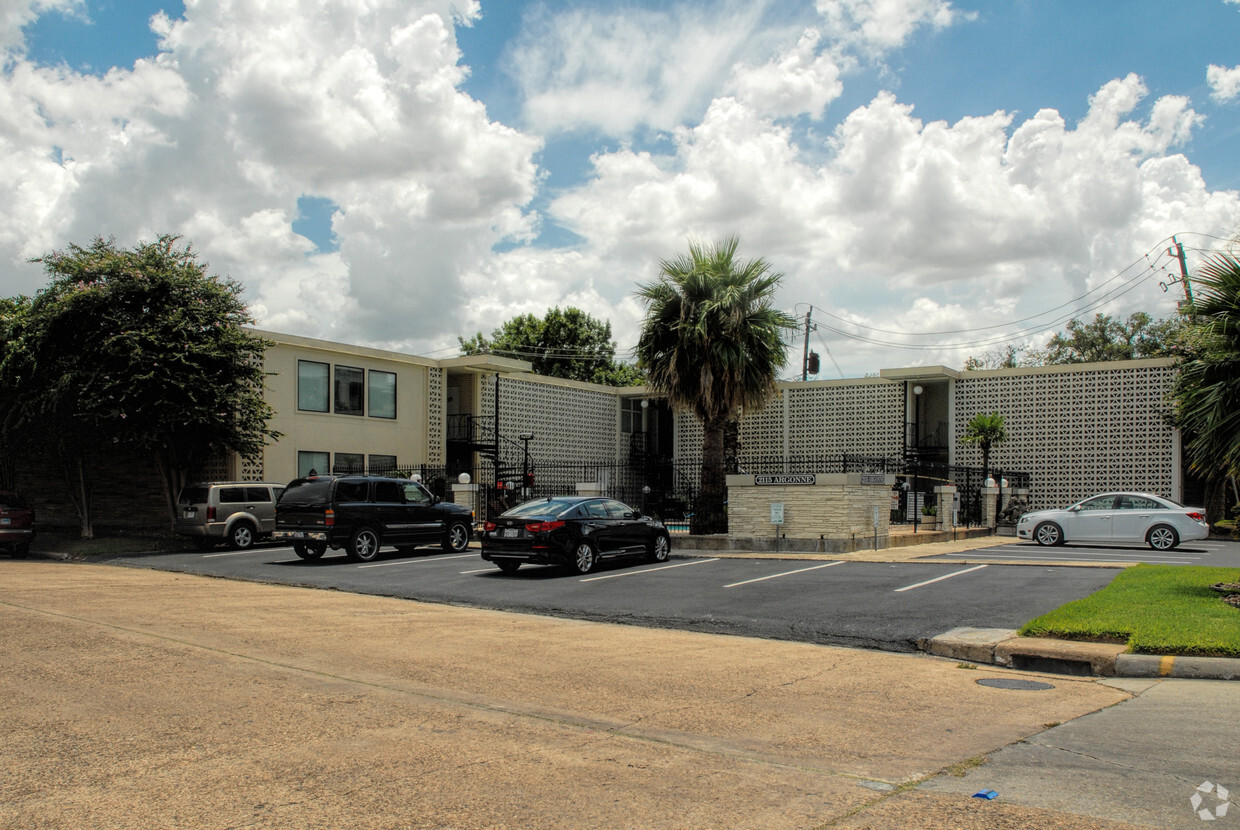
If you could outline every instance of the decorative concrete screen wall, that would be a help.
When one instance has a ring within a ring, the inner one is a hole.
[[[528,375],[500,375],[500,433],[515,441],[520,433],[531,433],[536,436],[530,443],[530,458],[537,460],[595,462],[614,459],[616,454],[616,436],[619,431],[619,408],[617,392],[579,382]],[[495,411],[495,375],[483,377],[480,414],[489,415]]]
[[[1064,506],[1098,492],[1114,489],[1130,489],[1180,498],[1177,432],[1165,423],[1166,398],[1173,380],[1173,360],[1158,359],[1124,362],[968,372],[955,381],[952,445],[954,463],[980,467],[982,455],[977,447],[958,441],[969,419],[980,412],[999,412],[1006,417],[1008,440],[992,448],[991,468],[1011,467],[1033,473],[1032,507]]]
[[[778,395],[762,410],[745,414],[740,429],[740,457],[742,466],[761,464],[763,469],[770,469],[772,462],[787,459],[790,464],[811,459],[837,458],[846,454],[897,458],[902,451],[903,385],[880,378],[780,384]],[[701,460],[702,424],[690,413],[680,413],[676,420],[678,458]]]

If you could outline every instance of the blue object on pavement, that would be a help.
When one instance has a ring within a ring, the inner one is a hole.
[[[981,798],[989,800],[995,799],[998,795],[996,791],[989,789],[984,789],[971,796],[974,798]]]

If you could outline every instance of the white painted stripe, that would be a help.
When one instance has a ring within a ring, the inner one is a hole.
[[[839,565],[845,564],[845,561],[834,561],[824,564],[766,576],[729,584],[722,586],[725,588],[730,588],[782,577]]]
[[[632,570],[603,575],[601,576],[584,578],[578,581],[584,582],[588,582],[621,577],[641,575],[657,571],[719,561],[716,557],[707,559],[702,559],[681,563],[637,570]]]
[[[474,557],[479,554],[458,554],[460,555],[427,557],[372,564],[359,565],[358,569],[403,565],[416,564],[427,562],[435,562],[456,559]]]
[[[213,558],[235,556],[247,555],[272,552],[271,548],[252,548],[246,550],[209,554],[204,554],[202,558]]]
[[[981,569],[988,567],[988,565],[979,565],[919,583],[903,587],[895,590],[895,592],[902,592],[914,589],[935,583]]]
[[[465,571],[463,572],[458,572],[462,575],[467,575],[481,573],[486,573],[499,572],[499,569],[496,567],[485,568]]]

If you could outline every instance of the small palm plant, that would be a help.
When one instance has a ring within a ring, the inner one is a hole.
[[[962,442],[977,444],[980,448],[982,453],[983,483],[989,478],[990,459],[992,446],[1006,440],[1008,436],[1005,417],[997,411],[990,413],[978,413],[970,419],[961,438]]]

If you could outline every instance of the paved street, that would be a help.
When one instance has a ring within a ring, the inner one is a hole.
[[[699,557],[677,558],[663,564],[621,562],[584,577],[551,567],[526,567],[508,577],[476,553],[445,554],[435,549],[420,549],[408,557],[388,548],[376,562],[357,564],[337,552],[315,562],[304,562],[287,547],[267,547],[244,552],[224,550],[143,556],[113,560],[121,564],[292,585],[306,585],[362,593],[591,620],[900,651],[915,651],[918,641],[958,627],[1017,628],[1030,619],[1107,585],[1118,571],[1113,569],[961,564],[950,562],[875,562]]]
[[[542,617],[137,568],[40,561],[1,562],[0,723],[5,781],[0,827],[193,828],[626,827],[717,828],[1108,828],[1197,826],[1187,800],[1205,777],[1235,789],[1240,773],[1234,748],[1239,696],[1215,684],[1171,680],[1130,686],[1087,679],[970,668],[940,658]],[[992,802],[970,796],[984,787],[1000,793]]]

